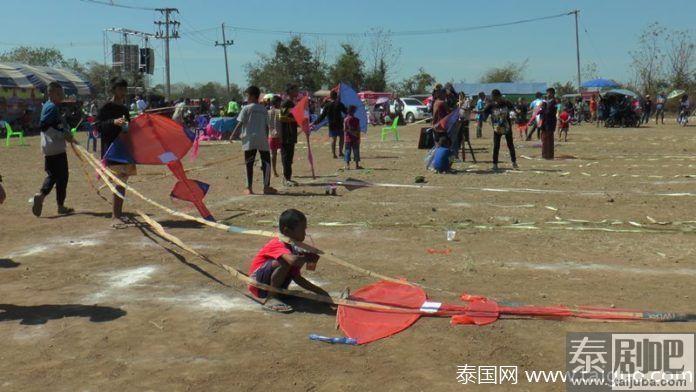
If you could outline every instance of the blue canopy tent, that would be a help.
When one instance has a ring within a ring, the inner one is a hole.
[[[620,87],[620,84],[610,79],[599,78],[584,82],[581,86],[583,88],[615,88]]]
[[[0,63],[0,87],[11,88],[35,88],[40,91],[45,92],[49,83],[56,81],[62,85],[66,96],[88,97],[92,94],[93,88],[87,79],[70,70],[47,67],[13,63]]]

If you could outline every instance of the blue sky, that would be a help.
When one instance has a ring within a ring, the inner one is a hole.
[[[447,0],[438,1],[408,0],[393,1],[355,0],[344,3],[322,0],[290,0],[242,1],[204,0],[192,1],[170,0],[113,0],[118,4],[143,7],[178,7],[184,35],[172,44],[172,82],[226,81],[222,49],[211,44],[216,39],[221,40],[219,25],[224,22],[229,26],[313,32],[362,32],[374,27],[395,31],[458,27],[500,23],[555,14],[580,8],[581,61],[596,63],[602,76],[627,81],[630,77],[630,50],[635,47],[638,35],[645,26],[654,21],[678,29],[693,28],[696,14],[696,0],[589,0],[571,1],[555,0],[517,1],[513,0],[479,1]],[[421,66],[441,81],[477,81],[486,68],[529,59],[525,80],[549,82],[575,80],[575,40],[573,18],[569,16],[526,24],[460,33],[394,38],[394,44],[403,50],[395,68],[394,79],[399,80],[416,72]],[[154,32],[159,13],[153,11],[118,8],[77,0],[3,0],[3,33],[0,37],[0,52],[19,44],[49,46],[59,48],[66,57],[103,62],[103,31],[111,26]],[[256,59],[258,52],[268,53],[274,41],[287,39],[288,35],[251,33],[230,29],[227,38],[236,41],[229,49],[231,81],[246,86],[245,64]],[[349,42],[366,51],[368,43],[365,39],[329,36],[318,38],[308,36],[303,39],[310,47],[322,42],[327,46],[329,62],[340,52],[340,42]],[[152,80],[154,84],[163,82],[163,51],[160,43],[155,41],[157,71]],[[119,41],[119,36],[109,35],[111,42]]]

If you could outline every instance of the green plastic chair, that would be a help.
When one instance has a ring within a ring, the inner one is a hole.
[[[3,126],[6,130],[6,141],[5,145],[8,146],[10,145],[10,138],[14,136],[15,137],[19,137],[20,143],[20,145],[24,145],[24,132],[22,131],[14,131],[11,126],[9,122],[5,121],[0,121],[0,125]]]
[[[388,133],[391,132],[394,134],[396,142],[397,141],[399,141],[398,124],[398,123],[399,117],[395,118],[391,126],[382,128],[381,135],[381,141],[385,141]]]

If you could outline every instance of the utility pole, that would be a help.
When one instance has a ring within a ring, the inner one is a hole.
[[[224,51],[225,67],[226,74],[227,90],[228,96],[230,93],[230,88],[229,71],[227,51],[227,47],[234,44],[234,40],[226,40],[225,31],[225,24],[223,21],[222,26],[222,42],[220,43],[216,39],[215,46],[222,46]]]
[[[579,10],[575,10],[570,12],[574,14],[575,22],[576,47],[577,72],[578,93],[580,93],[581,83],[581,79],[580,56],[579,42],[578,23],[578,18]]]
[[[156,11],[160,12],[164,17],[165,21],[157,21],[153,22],[158,26],[158,33],[156,34],[156,38],[165,40],[165,81],[166,89],[165,93],[167,101],[171,99],[170,61],[170,47],[169,43],[170,39],[178,39],[179,37],[178,28],[181,23],[171,18],[171,13],[179,13],[178,8],[157,8]],[[164,32],[161,30],[164,24]]]

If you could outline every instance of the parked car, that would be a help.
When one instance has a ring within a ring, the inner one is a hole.
[[[399,98],[396,100],[400,101],[403,106],[403,115],[406,122],[410,123],[427,118],[429,115],[427,108],[422,102],[414,98]],[[396,101],[393,101],[390,105],[390,111],[395,113],[395,105]]]

